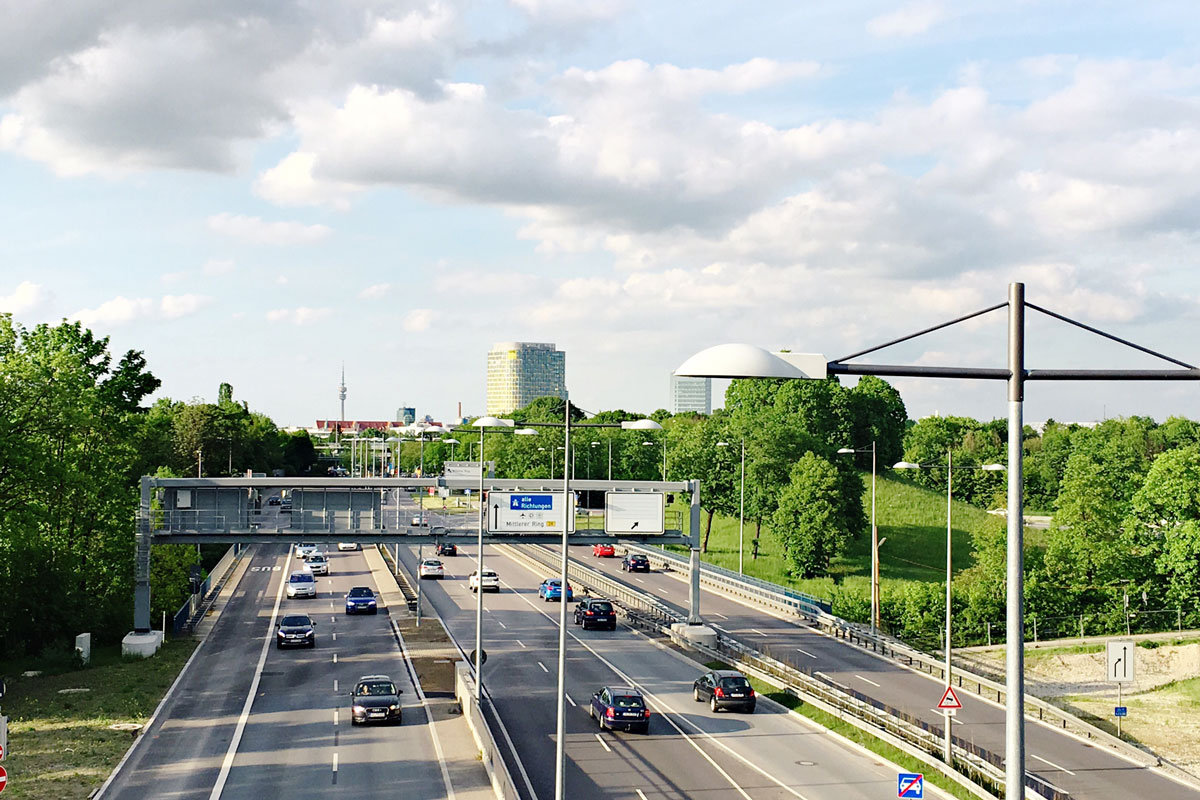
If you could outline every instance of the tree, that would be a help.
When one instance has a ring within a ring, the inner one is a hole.
[[[849,393],[850,428],[851,432],[845,445],[861,449],[871,442],[875,442],[878,464],[889,465],[901,460],[903,455],[907,416],[905,405],[898,391],[879,377],[867,375],[860,378],[857,384]],[[870,469],[870,454],[860,452],[855,458],[860,469]]]
[[[850,536],[840,509],[840,495],[838,471],[833,465],[810,451],[804,454],[791,470],[791,482],[780,494],[778,505],[770,520],[771,530],[782,543],[784,550],[796,573],[801,577],[810,578],[827,574],[830,561],[841,552]]]

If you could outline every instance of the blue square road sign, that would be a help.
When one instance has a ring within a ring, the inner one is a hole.
[[[917,800],[922,800],[923,796],[923,774],[917,773],[898,773],[898,798],[907,798]]]
[[[1114,716],[1119,717],[1127,717],[1127,707],[1122,706],[1118,706],[1114,708]]]

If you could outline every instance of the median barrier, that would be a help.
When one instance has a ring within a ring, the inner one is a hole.
[[[493,789],[498,800],[520,800],[515,784],[504,760],[500,755],[494,738],[479,705],[476,700],[476,685],[472,667],[464,661],[455,662],[455,691],[457,699],[480,752],[480,758],[491,780]],[[486,702],[490,702],[485,693]]]

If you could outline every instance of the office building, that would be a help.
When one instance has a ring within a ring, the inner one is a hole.
[[[558,351],[552,343],[501,342],[493,345],[487,356],[486,413],[490,415],[506,414],[523,407],[538,398],[546,396],[566,398],[565,375],[565,352]]]
[[[712,409],[712,390],[711,379],[707,378],[683,377],[672,375],[670,379],[670,396],[669,409],[672,414],[685,413],[693,413],[710,414]]]
[[[400,407],[397,411],[396,418],[405,425],[412,425],[416,420],[416,411],[415,407]]]

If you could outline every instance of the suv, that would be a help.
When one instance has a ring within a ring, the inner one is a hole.
[[[387,675],[367,675],[361,677],[350,694],[351,702],[351,715],[352,725],[368,722],[394,722],[398,724],[402,721],[402,711],[399,698],[401,692]]]
[[[637,571],[650,572],[650,562],[646,555],[638,553],[629,553],[623,559],[621,565],[621,570],[629,572],[633,572]]]
[[[290,574],[286,588],[286,594],[288,598],[305,597],[316,597],[316,582],[312,573],[306,569],[293,572]]]
[[[638,690],[627,687],[605,687],[592,696],[589,711],[590,716],[597,721],[601,730],[607,728],[611,730],[619,729],[647,733],[651,714]]]
[[[436,551],[438,556],[453,557],[457,556],[457,546],[453,543],[442,543],[437,545],[437,549]]]
[[[613,544],[609,543],[597,543],[593,545],[592,554],[595,557],[615,557],[615,549]]]
[[[475,591],[479,590],[482,583],[482,591],[500,592],[500,584],[498,575],[494,570],[484,569],[482,582],[479,580],[478,571],[472,571],[469,576],[468,584],[471,591]]]
[[[610,630],[616,630],[616,613],[612,604],[609,600],[594,598],[589,598],[581,601],[576,607],[574,614],[575,624],[580,625],[585,630],[591,627],[606,627]]]
[[[696,702],[708,701],[710,709],[715,712],[723,708],[739,709],[752,714],[756,704],[756,695],[747,678],[739,672],[732,670],[712,670],[694,681],[693,697]]]

